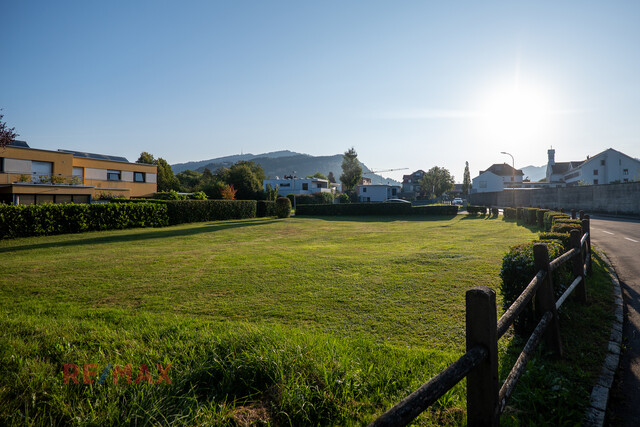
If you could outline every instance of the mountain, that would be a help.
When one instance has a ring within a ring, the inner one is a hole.
[[[326,176],[331,170],[338,181],[342,171],[341,167],[343,156],[339,154],[328,156],[314,156],[285,150],[255,155],[249,154],[236,155],[201,161],[188,162],[171,166],[175,174],[185,170],[195,170],[202,173],[206,168],[213,172],[221,167],[228,167],[241,160],[250,160],[261,166],[268,178],[282,177],[292,174],[299,177],[305,177],[320,172]],[[360,162],[365,177],[371,178],[373,184],[390,184],[399,185],[400,183],[392,179],[376,174],[370,174],[371,170],[367,166]]]
[[[547,167],[546,165],[542,166],[535,166],[531,165],[526,167],[521,168],[524,174],[524,178],[529,178],[532,182],[536,182],[542,179],[546,178],[546,171]]]

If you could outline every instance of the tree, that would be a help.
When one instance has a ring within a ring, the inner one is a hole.
[[[178,180],[173,173],[171,167],[163,158],[158,158],[154,161],[157,166],[157,189],[159,192],[163,192],[172,190],[176,191],[180,189],[180,184]]]
[[[153,155],[147,152],[142,152],[136,163],[145,164],[156,164],[156,160]]]
[[[454,178],[447,169],[435,166],[426,172],[420,181],[420,185],[422,190],[429,194],[432,194],[436,197],[438,197],[450,189],[454,188]]]
[[[226,184],[232,184],[237,191],[236,198],[242,200],[249,200],[256,199],[257,196],[262,187],[262,183],[264,179],[264,172],[260,166],[250,161],[239,161],[223,173]]]
[[[3,120],[3,114],[0,114],[0,149],[5,147],[15,140],[18,135],[15,131],[15,128],[9,128]]]
[[[227,200],[235,200],[235,195],[236,197],[237,190],[235,190],[233,184],[227,186],[221,191],[221,195],[222,199]]]
[[[199,172],[191,170],[186,170],[176,174],[176,178],[177,178],[183,191],[188,192],[196,192],[202,180],[203,174]]]
[[[332,171],[330,171],[327,176],[328,181],[331,183],[336,183],[336,181],[334,175]]]
[[[465,164],[464,175],[463,179],[462,188],[463,195],[468,195],[471,187],[471,181],[468,161],[466,161]]]
[[[320,172],[316,172],[316,173],[312,175],[309,175],[305,178],[314,178],[323,179],[327,180],[327,177],[325,175]]]
[[[341,167],[342,167],[343,172],[339,178],[343,185],[343,189],[347,191],[353,191],[362,178],[362,169],[357,159],[357,153],[353,147],[344,153]]]

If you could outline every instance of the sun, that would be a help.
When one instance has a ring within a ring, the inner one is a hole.
[[[479,116],[485,130],[491,138],[503,141],[522,142],[539,138],[549,131],[553,113],[551,96],[542,88],[531,85],[514,84],[509,86],[499,87],[488,92],[481,107]]]

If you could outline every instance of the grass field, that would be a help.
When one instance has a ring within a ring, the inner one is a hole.
[[[38,424],[63,423],[86,424],[156,423],[165,424],[359,424],[370,421],[464,352],[464,297],[466,289],[483,284],[498,290],[501,259],[509,246],[536,238],[532,230],[498,219],[459,216],[452,218],[371,219],[333,218],[262,219],[193,224],[157,229],[139,229],[1,241],[0,298],[0,418],[10,423]],[[588,307],[569,307],[564,318],[573,334],[567,337],[569,365],[556,362],[549,374],[561,373],[556,395],[577,384],[587,390],[602,351],[611,297],[600,264]],[[169,365],[172,385],[111,384],[111,372],[103,385],[63,384],[63,364],[96,364],[97,379],[108,364],[123,366],[131,363],[135,380],[140,364],[149,366],[154,381],[159,378],[156,364]],[[464,381],[421,418],[419,423],[461,423],[464,419]],[[527,419],[528,402],[546,401],[545,387],[526,390],[544,377],[534,374],[524,377],[523,389],[505,422]],[[585,317],[603,325],[587,330],[588,344],[573,331]],[[521,344],[509,336],[499,342],[507,362]],[[584,403],[569,394],[560,404],[569,399],[577,412]]]

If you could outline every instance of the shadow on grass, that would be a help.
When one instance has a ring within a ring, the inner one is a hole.
[[[23,245],[17,245],[0,248],[0,253],[12,252],[35,249],[61,248],[88,245],[121,242],[131,242],[165,238],[190,236],[235,228],[265,225],[280,221],[275,219],[266,219],[259,221],[237,220],[233,221],[215,222],[202,226],[183,228],[186,224],[171,226],[164,228],[139,228],[127,230],[109,230],[110,232],[119,231],[124,233],[95,236],[96,233],[103,234],[100,231],[87,233],[77,234],[78,238],[73,240],[53,242],[46,242]],[[40,236],[43,237],[54,237],[52,236]]]
[[[449,221],[455,218],[458,215],[442,215],[438,216],[430,215],[426,216],[419,215],[401,216],[403,215],[385,216],[378,216],[374,215],[368,216],[321,216],[299,215],[294,218],[305,219],[312,219],[328,221],[338,221],[342,222],[346,221],[357,222],[384,222],[407,221],[418,221],[422,222],[427,221]]]

